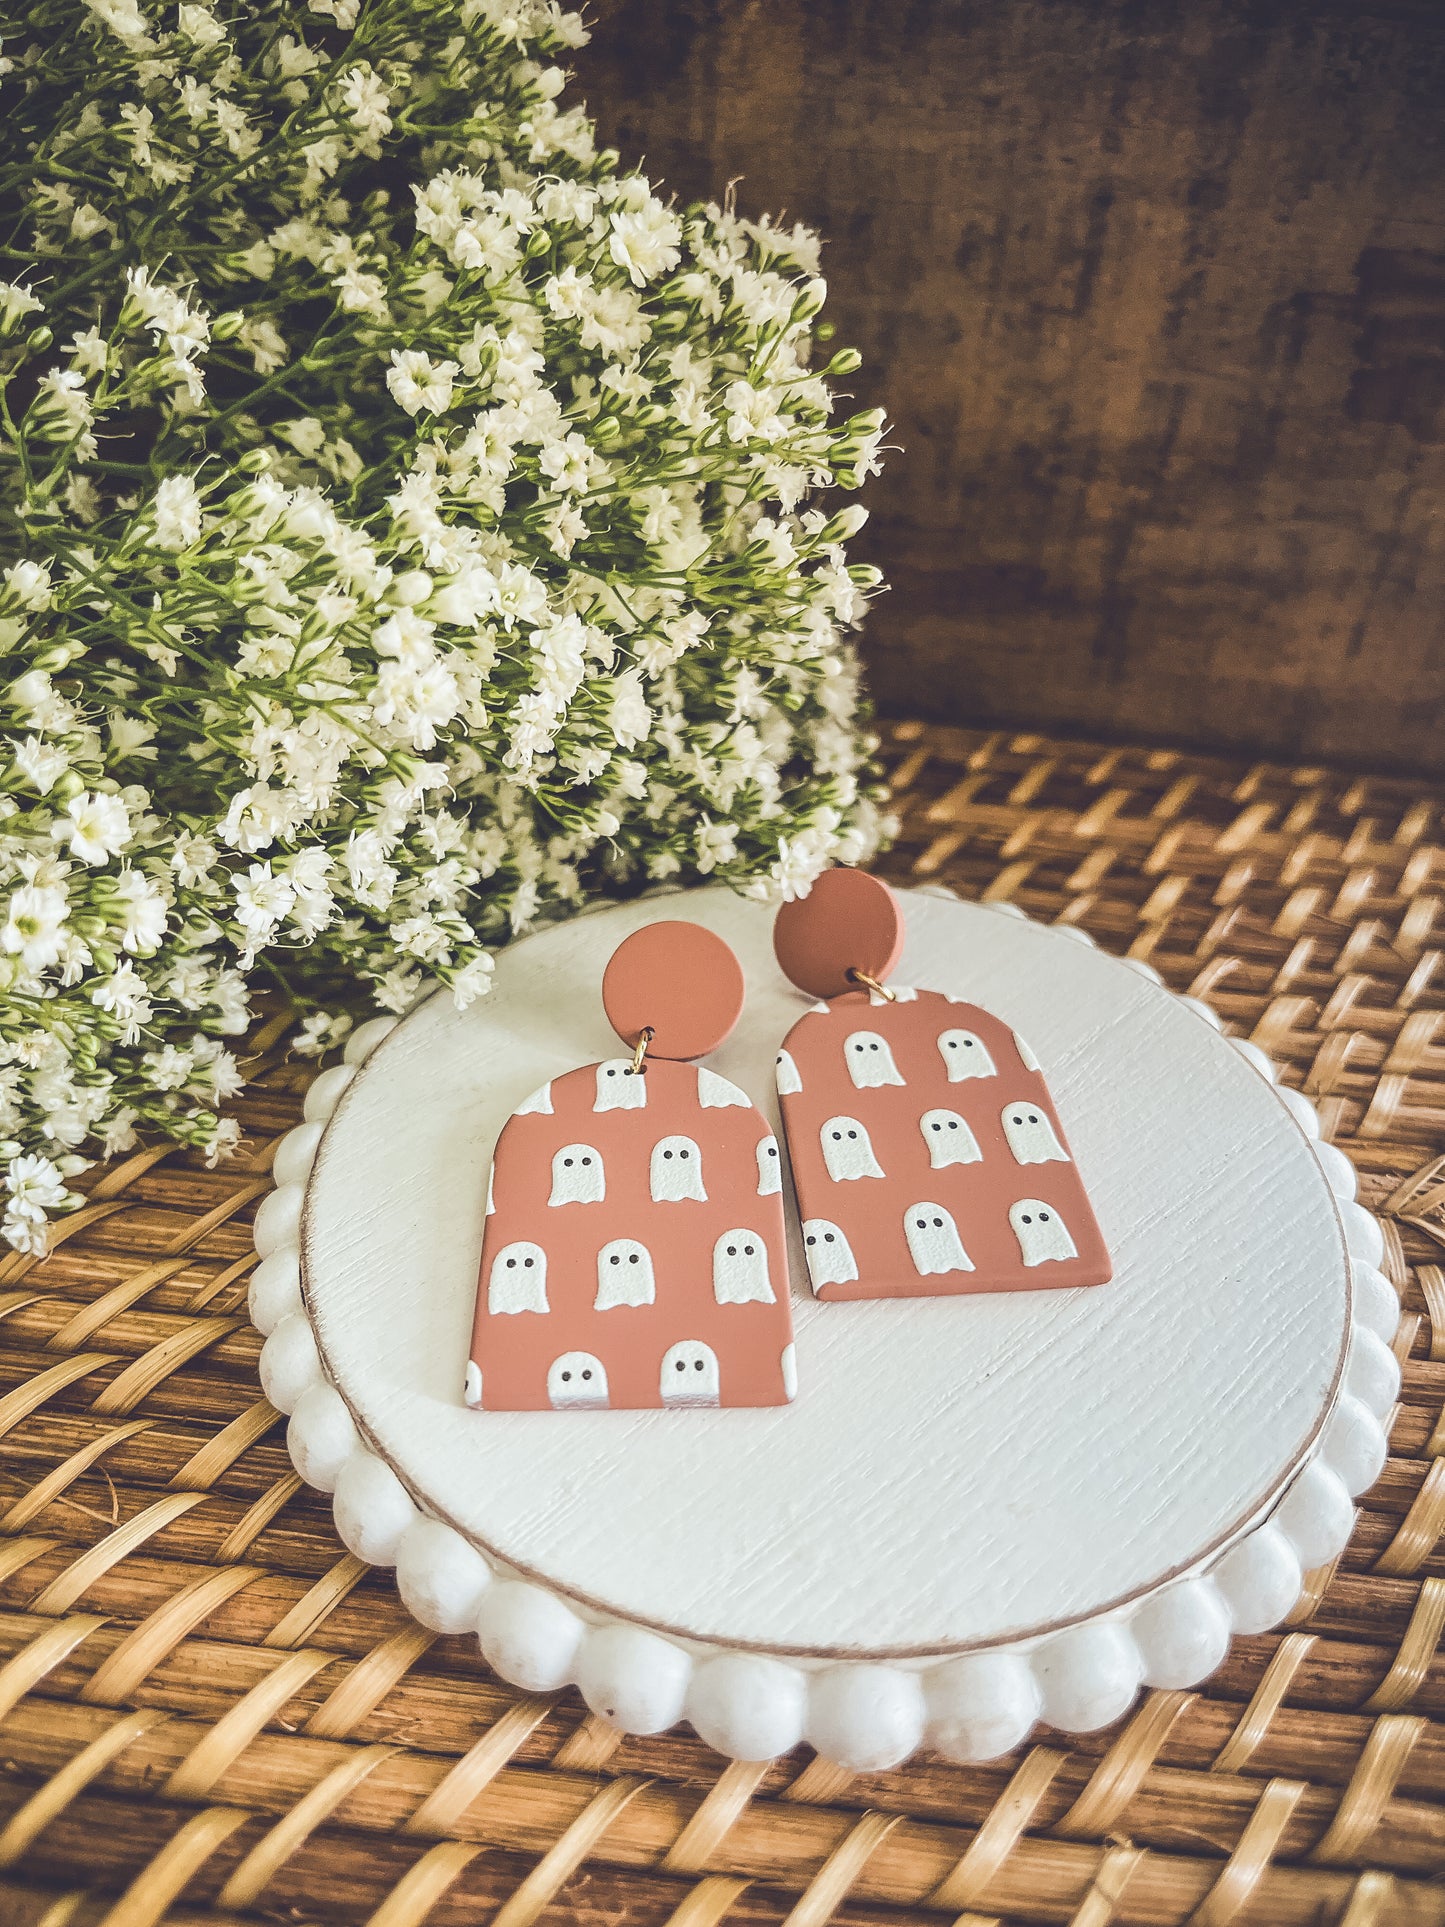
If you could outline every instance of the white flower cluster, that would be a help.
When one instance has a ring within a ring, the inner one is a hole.
[[[584,113],[559,106],[558,56],[585,36],[550,0],[187,0],[37,0],[4,50],[4,175],[12,205],[29,211],[0,247],[0,684],[9,752],[0,791],[0,1161],[5,1239],[36,1251],[84,1161],[156,1129],[219,1156],[236,1136],[217,1109],[240,1081],[227,1039],[248,1026],[248,980],[272,981],[313,1006],[302,1047],[323,1051],[345,1026],[319,1009],[349,980],[395,1011],[439,978],[462,1003],[487,988],[491,945],[584,892],[715,873],[757,891],[794,893],[830,861],[863,857],[879,834],[848,635],[877,576],[843,555],[863,511],[812,506],[816,489],[857,486],[876,465],[878,414],[836,420],[828,380],[857,365],[848,353],[816,366],[817,241],[713,206],[677,210],[595,144]]]

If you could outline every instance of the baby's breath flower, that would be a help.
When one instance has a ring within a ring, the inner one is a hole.
[[[864,859],[885,827],[871,798],[850,630],[878,581],[842,551],[862,512],[814,506],[814,491],[857,484],[876,466],[883,418],[870,410],[837,424],[809,332],[823,296],[816,237],[707,205],[677,208],[596,145],[586,114],[558,102],[564,53],[586,34],[553,0],[469,0],[460,8],[359,0],[266,0],[254,8],[156,0],[28,0],[27,24],[6,48],[27,88],[10,158],[26,217],[0,263],[1,699],[8,731],[0,814],[0,1238],[37,1252],[89,1149],[109,1157],[158,1132],[218,1159],[238,1140],[216,1108],[237,1090],[253,967],[303,993],[351,977],[380,1008],[403,1012],[437,979],[463,1007],[489,988],[493,945],[591,892],[708,875],[769,896],[802,892],[828,861]],[[309,1015],[295,1048],[316,1056],[343,1041],[352,1012]]]

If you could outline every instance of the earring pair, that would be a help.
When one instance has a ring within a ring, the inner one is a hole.
[[[492,1163],[465,1402],[488,1409],[663,1409],[783,1405],[796,1396],[797,1372],[789,1296],[781,1157],[773,1129],[737,1084],[699,1061],[722,1045],[741,1015],[746,990],[740,963],[723,939],[695,924],[662,921],[635,932],[616,950],[603,976],[603,1008],[630,1053],[565,1073],[526,1098],[502,1129]],[[782,972],[813,1001],[777,1052],[777,1080],[810,1280],[818,1299],[933,1295],[1104,1282],[1110,1264],[1036,1058],[997,1017],[934,991],[889,982],[904,946],[901,906],[886,885],[862,872],[835,870],[778,913],[773,940]],[[1020,1166],[1049,1165],[1048,1176],[1024,1187]]]

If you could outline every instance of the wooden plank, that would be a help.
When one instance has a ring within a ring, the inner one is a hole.
[[[610,0],[577,69],[606,137],[685,197],[720,196],[735,176],[743,212],[782,208],[823,228],[838,336],[864,349],[859,404],[886,403],[902,446],[870,493],[875,519],[859,550],[884,564],[894,585],[867,632],[873,684],[885,709],[977,723],[1003,721],[1429,769],[1445,763],[1445,135],[1439,111],[1445,65],[1445,11],[1432,0],[1158,0],[925,0],[896,8],[850,0]]]

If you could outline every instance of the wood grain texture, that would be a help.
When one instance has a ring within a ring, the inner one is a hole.
[[[838,335],[865,351],[859,400],[888,406],[900,448],[870,492],[874,521],[860,546],[893,581],[866,633],[873,687],[884,709],[971,723],[1000,720],[1436,769],[1445,763],[1445,517],[1445,136],[1440,115],[1445,13],[1433,0],[1153,0],[928,0],[885,8],[857,0],[603,0],[578,78],[606,136],[684,197],[721,196],[734,178],[744,212],[780,207],[821,227]]]

